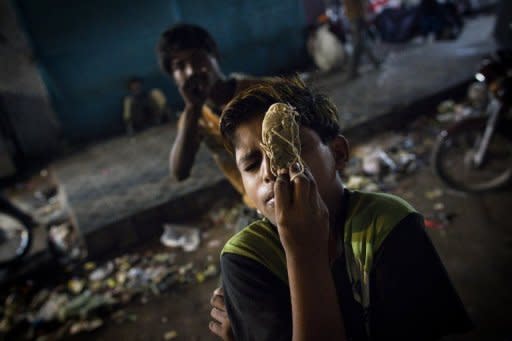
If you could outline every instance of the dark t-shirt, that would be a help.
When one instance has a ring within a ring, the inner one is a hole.
[[[424,229],[422,217],[416,213],[411,213],[398,223],[383,243],[377,253],[370,277],[370,295],[371,305],[368,313],[371,337],[375,340],[401,339],[414,340],[435,340],[446,334],[464,332],[472,328],[472,324],[431,242]],[[222,275],[226,305],[236,340],[291,340],[292,333],[291,305],[289,287],[265,267],[254,260],[226,252],[221,258]],[[332,272],[347,334],[349,340],[367,340],[365,329],[363,308],[353,297],[351,285],[346,268],[345,257],[342,255],[333,262]]]

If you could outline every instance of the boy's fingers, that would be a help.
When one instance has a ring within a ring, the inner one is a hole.
[[[210,321],[209,326],[210,331],[216,335],[220,337],[224,336],[223,335],[222,327],[221,324],[215,321]]]
[[[299,203],[305,201],[309,201],[310,195],[310,184],[311,180],[308,178],[307,174],[303,172],[302,174],[296,174],[292,177],[294,186],[293,197],[294,195],[294,203]]]
[[[210,299],[210,305],[218,309],[225,310],[225,304],[223,296],[215,295]]]
[[[213,293],[214,295],[223,296],[224,296],[224,292],[223,287],[218,287],[220,288],[216,288]]]
[[[308,195],[309,195],[310,202],[314,202],[316,201],[312,201],[316,198],[318,192],[316,182],[312,174],[308,168],[306,166],[304,169],[304,173],[307,178],[308,178],[309,182],[309,191]]]
[[[291,164],[289,168],[290,174],[290,178],[293,182],[294,177],[300,174],[303,174],[304,167],[298,162],[294,162],[296,163]]]
[[[275,203],[276,212],[283,212],[289,209],[291,204],[289,175],[286,172],[280,171],[277,177],[274,185],[274,189]]]
[[[211,317],[217,321],[221,323],[223,323],[227,321],[228,320],[228,316],[226,312],[216,308],[212,308],[210,313]]]

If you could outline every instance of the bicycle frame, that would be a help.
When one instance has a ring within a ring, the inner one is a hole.
[[[472,159],[474,167],[480,167],[483,163],[488,146],[494,132],[496,128],[503,106],[500,101],[493,97],[490,102],[486,109],[486,113],[488,117],[486,125],[484,134],[477,149],[477,150]]]

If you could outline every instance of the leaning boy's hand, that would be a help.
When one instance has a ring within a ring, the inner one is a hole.
[[[292,166],[290,171],[284,170],[280,171],[274,186],[276,222],[281,241],[288,257],[294,257],[298,258],[305,257],[308,259],[328,259],[329,217],[328,210],[318,191],[316,183],[310,171],[306,167],[303,174],[298,175],[294,173],[294,167]]]
[[[200,74],[192,76],[185,81],[183,85],[178,89],[185,103],[185,107],[196,108],[201,108],[205,101],[208,95],[207,80],[204,75]]]

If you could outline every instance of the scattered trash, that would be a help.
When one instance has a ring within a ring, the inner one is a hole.
[[[439,202],[435,203],[433,207],[435,211],[436,210],[437,211],[444,210],[445,206],[443,203]]]
[[[173,330],[166,332],[164,335],[164,340],[171,340],[175,339],[178,335],[176,331],[174,330]]]
[[[436,118],[438,121],[442,123],[447,122],[453,122],[455,118],[455,113],[453,112],[448,112],[446,113],[442,113],[437,115]]]
[[[440,212],[431,216],[425,217],[424,222],[425,227],[431,229],[443,229],[447,227],[453,220],[455,217],[455,213],[450,213]]]
[[[376,152],[366,155],[362,160],[362,169],[365,174],[372,175],[377,175],[381,173],[381,161],[377,152]]]
[[[453,113],[454,111],[455,106],[455,102],[452,100],[445,100],[440,103],[437,108],[438,113],[442,114]]]
[[[85,286],[85,281],[83,280],[74,278],[68,281],[68,288],[70,291],[72,293],[76,295],[80,293],[81,293]]]
[[[80,260],[86,257],[87,253],[87,250],[78,229],[75,228],[68,222],[51,226],[48,231],[48,240],[54,252],[58,255],[59,261],[62,263],[69,263]]]
[[[349,188],[367,191],[390,191],[394,189],[402,179],[412,174],[429,162],[430,154],[430,148],[435,141],[416,134],[409,133],[404,135],[393,133],[390,134],[380,137],[378,141],[370,142],[358,147],[354,148],[351,158],[345,169],[344,176],[345,185]],[[420,128],[426,129],[430,125],[421,125]]]
[[[126,322],[136,322],[137,320],[137,315],[133,313],[128,313],[124,310],[119,310],[112,314],[111,319],[113,320],[118,324],[120,324]]]
[[[432,218],[425,218],[424,223],[425,227],[431,229],[444,229],[447,225],[447,223],[438,219]]]
[[[189,252],[195,251],[198,247],[200,243],[200,230],[197,228],[187,226],[168,224],[164,224],[164,232],[160,239],[162,244],[168,247],[176,248],[177,247],[182,247],[184,251]]]
[[[221,241],[217,239],[212,239],[214,240],[209,241],[207,245],[208,248],[219,248],[217,247],[221,246],[222,242]]]
[[[33,320],[38,321],[49,321],[56,320],[60,308],[67,303],[69,299],[67,295],[58,293],[52,293],[48,298],[46,302],[41,306],[39,310],[36,314]]]
[[[89,276],[89,280],[94,281],[100,281],[104,279],[112,273],[114,268],[114,264],[111,262],[107,262],[106,265],[93,271]]]
[[[163,245],[180,247],[185,253],[197,250],[203,238],[211,254],[198,253],[192,257],[180,254],[181,250],[172,250],[162,247],[156,252],[149,251],[125,254],[102,262],[83,261],[83,239],[74,228],[61,192],[54,186],[39,186],[35,181],[17,185],[13,190],[20,200],[38,223],[48,223],[49,247],[64,259],[80,260],[80,266],[58,267],[47,280],[35,281],[34,283],[17,281],[0,295],[0,339],[15,340],[55,340],[95,330],[108,323],[137,322],[138,316],[123,309],[128,303],[146,303],[158,296],[204,282],[219,275],[218,255],[214,248],[222,247],[223,239],[213,238],[209,228],[215,226],[231,229],[256,217],[255,211],[244,209],[242,204],[211,210],[202,222],[201,228],[184,226],[168,225],[162,239]],[[174,339],[179,334],[171,329],[165,339]],[[168,323],[170,318],[162,316],[162,323]]]
[[[364,176],[352,175],[346,183],[346,187],[353,189],[364,189],[369,185],[372,183],[370,179]]]
[[[387,153],[382,150],[378,149],[376,153],[381,163],[385,164],[389,169],[393,171],[397,171],[399,167],[398,166],[395,162]]]
[[[430,200],[436,199],[442,196],[443,195],[443,191],[441,189],[437,188],[426,192],[425,193],[425,197]]]
[[[219,273],[218,267],[213,264],[209,264],[205,270],[203,271],[196,272],[196,279],[198,283],[202,283],[203,282],[207,279],[211,277],[217,276]]]
[[[72,336],[73,335],[84,332],[89,332],[97,329],[103,325],[103,320],[99,319],[95,319],[88,321],[86,320],[77,322],[71,325],[69,332]]]
[[[165,263],[170,264],[174,263],[176,256],[176,254],[172,253],[158,253],[160,254],[156,254],[153,256],[153,260],[159,263]]]
[[[95,270],[96,264],[93,262],[86,262],[84,265],[84,270],[89,271],[93,270],[94,268]]]
[[[217,210],[212,210],[209,214],[209,219],[212,225],[217,226],[223,226],[229,230],[235,230],[239,226],[250,220],[254,219],[255,214],[251,212],[255,211],[247,208],[243,204],[239,204],[229,208],[221,208]],[[247,224],[243,225],[247,227]]]
[[[127,254],[97,265],[92,262],[85,263],[83,267],[63,283],[51,289],[45,288],[28,295],[24,293],[8,295],[0,311],[0,332],[7,335],[13,330],[21,331],[15,326],[29,322],[23,337],[31,339],[35,335],[41,335],[57,329],[56,333],[73,334],[91,331],[100,327],[108,316],[116,323],[131,322],[137,321],[137,315],[119,308],[138,298],[142,304],[148,303],[150,299],[179,286],[186,286],[202,283],[208,279],[219,275],[218,258],[209,256],[202,262],[189,262],[181,264],[176,262],[176,253],[162,252],[156,253],[146,252],[142,254]]]

